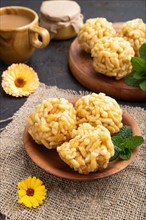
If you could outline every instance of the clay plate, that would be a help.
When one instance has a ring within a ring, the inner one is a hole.
[[[82,175],[72,169],[66,164],[61,160],[56,150],[54,149],[50,150],[46,148],[46,147],[42,145],[38,145],[32,138],[29,134],[28,131],[28,126],[26,126],[24,132],[24,138],[23,136],[24,143],[24,147],[27,153],[34,163],[36,164],[48,173],[52,174],[56,176],[71,180],[78,181],[89,181],[110,176],[117,173],[127,167],[135,158],[138,152],[139,148],[136,148],[132,155],[130,159],[124,161],[120,159],[118,159],[109,163],[108,167],[102,171],[88,174],[89,175]],[[123,124],[131,126],[133,131],[133,135],[141,135],[140,130],[137,124],[133,118],[126,112],[124,110],[123,115]],[[73,103],[76,99],[69,100]]]
[[[86,53],[80,46],[78,42],[77,37],[72,43],[69,50],[69,66],[71,71],[73,75],[82,85],[91,90],[98,93],[98,92],[102,92],[111,97],[118,99],[132,101],[145,101],[146,99],[146,91],[142,91],[137,87],[128,86],[124,81],[126,79],[116,80],[112,77],[108,77],[102,74],[96,72],[93,67],[93,61],[90,54]],[[118,22],[120,23],[113,23],[114,28],[117,30],[120,28],[123,23]]]

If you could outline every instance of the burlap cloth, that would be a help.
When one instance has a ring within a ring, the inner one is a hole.
[[[141,146],[140,150],[134,162],[125,169],[117,174],[106,178],[88,182],[75,182],[56,177],[47,173],[33,163],[29,157],[27,156],[23,146],[23,133],[27,116],[41,100],[51,97],[60,97],[69,98],[83,95],[82,93],[78,94],[74,91],[67,91],[59,89],[55,87],[48,87],[43,84],[42,83],[36,93],[32,94],[14,116],[13,120],[1,134],[1,172],[0,176],[1,180],[1,190],[0,194],[1,206],[1,213],[6,215],[6,219],[15,220],[97,220],[144,220],[144,212],[145,208],[144,204],[145,190],[145,165],[144,158],[146,145]],[[35,176],[43,181],[48,191],[46,199],[42,206],[40,206],[36,209],[29,209],[17,203],[17,183],[29,176]],[[146,134],[145,121],[146,112],[143,108],[136,107],[121,106],[135,119],[139,125],[143,136]]]

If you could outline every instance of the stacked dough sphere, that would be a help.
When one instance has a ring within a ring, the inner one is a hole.
[[[89,122],[92,126],[96,127],[98,125],[102,125],[108,129],[112,135],[118,132],[121,127],[123,126],[121,120],[122,122],[122,111],[116,100],[108,96],[107,96],[103,93],[95,94],[97,93],[92,93],[92,94],[85,96],[81,97],[76,103],[75,106],[77,118],[77,123],[80,124]]]
[[[140,47],[146,40],[146,26],[141,19],[135,19],[124,23],[118,33],[114,30],[111,22],[109,22],[104,18],[94,18],[92,19],[88,19],[83,25],[80,29],[78,35],[78,41],[80,45],[86,52],[90,53],[93,58],[93,64],[95,71],[103,74],[110,77],[114,77],[118,80],[128,75],[132,71],[131,58],[138,55],[138,51]]]
[[[56,147],[59,154],[63,161],[67,163],[70,167],[77,171],[81,174],[87,174],[90,172],[94,172],[97,170],[103,169],[107,167],[110,158],[114,155],[114,151],[113,144],[111,140],[110,132],[103,126],[99,125],[95,128],[88,123],[85,123],[81,124],[76,132],[76,136],[68,142],[63,143],[60,147]]]
[[[123,125],[122,124],[122,111],[119,105],[114,99],[109,97],[102,93],[97,94],[93,93],[89,95],[84,96],[77,100],[76,104],[74,106],[65,99],[49,98],[48,100],[44,100],[41,104],[37,106],[33,112],[29,115],[28,120],[29,129],[27,130],[32,137],[38,144],[42,144],[49,149],[56,148],[59,155],[63,161],[76,171],[77,171],[81,174],[87,174],[91,172],[95,172],[97,170],[106,168],[109,162],[109,160],[114,154],[114,147],[111,139],[111,135],[117,133]]]
[[[145,42],[146,42],[146,25],[143,21],[142,19],[135,19],[130,21],[129,21],[123,24],[123,25],[120,30],[119,29],[118,36],[124,37],[123,38],[128,41],[129,41],[131,45],[135,52],[135,55],[138,56],[139,54],[139,49],[141,45]]]
[[[29,115],[28,119],[29,129],[28,131],[33,138],[38,144],[42,144],[48,148],[51,149],[51,148],[55,148],[59,145],[66,141],[70,140],[70,139],[72,135],[72,130],[76,128],[76,114],[72,104],[68,102],[68,100],[61,98],[62,99],[54,98],[49,98],[48,100],[44,100],[40,105],[36,106],[35,110]]]
[[[131,59],[134,55],[134,51],[129,42],[120,37],[109,38],[105,37],[99,40],[98,40],[95,46],[92,50],[93,64],[95,71],[101,73],[110,77],[115,77],[117,81],[118,80],[126,76],[126,75],[132,71]]]
[[[88,19],[85,24],[81,27],[79,32],[78,35],[78,40],[80,44],[80,45],[86,52],[91,53],[92,48],[93,48],[96,43],[97,40],[102,38],[106,36],[107,36],[111,37],[116,35],[116,31],[115,31],[111,22],[109,22],[104,18],[94,18],[92,19]]]

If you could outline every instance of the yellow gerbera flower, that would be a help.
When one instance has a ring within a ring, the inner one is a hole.
[[[35,177],[36,176],[32,177],[29,176],[28,178],[23,180],[20,182],[18,182],[18,186],[19,190],[18,189],[18,194],[19,200],[18,198],[18,203],[23,204],[27,207],[31,208],[35,208],[42,204],[44,199],[45,199],[46,195],[46,191],[47,191],[41,180]]]
[[[3,72],[2,77],[2,86],[5,92],[10,95],[17,97],[27,96],[34,92],[38,87],[39,85],[39,80],[36,72],[30,67],[25,64],[21,64],[13,64],[10,66],[9,66],[7,70]]]

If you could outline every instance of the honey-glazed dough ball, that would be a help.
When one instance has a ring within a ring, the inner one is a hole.
[[[77,131],[76,132],[76,136],[68,142],[63,143],[61,146],[57,147],[57,150],[61,159],[76,171],[77,171],[81,174],[87,174],[91,172],[94,172],[98,170],[104,169],[108,166],[109,160],[114,154],[114,147],[111,138],[110,133],[104,126],[100,125],[95,128],[88,123],[83,123],[85,124],[80,125]]]
[[[124,39],[120,37],[113,37],[111,38],[105,37],[103,38],[98,40],[95,45],[91,52],[91,54],[93,58],[93,66],[96,72],[101,73],[109,77],[115,77],[117,81],[118,80],[128,75],[132,70],[131,59],[135,54],[135,53],[129,42]]]
[[[77,100],[77,102],[75,104],[76,113],[77,117],[77,124],[88,123],[95,127],[98,125],[102,125],[104,126],[110,131],[111,135],[112,135],[118,132],[123,125],[122,122],[122,110],[116,100],[108,96],[107,96],[103,93],[95,94],[97,93],[94,93],[84,96]]]
[[[145,42],[146,42],[146,25],[143,21],[143,20],[138,18],[136,19],[135,19],[125,22],[121,28],[118,33],[118,36],[120,36],[124,38],[125,40],[129,41],[135,52],[135,55],[138,56],[139,54],[139,49],[141,45]]]
[[[28,120],[29,127],[28,131],[29,133],[35,141],[36,143],[41,144],[42,144],[48,148],[48,149],[55,148],[59,145],[66,141],[70,139],[72,134],[72,130],[76,128],[76,112],[72,104],[68,102],[68,100],[61,98],[50,98],[46,100],[41,101],[43,102],[37,106],[36,107],[34,111],[29,115]]]
[[[106,18],[90,18],[92,19],[88,19],[81,27],[78,33],[78,41],[82,49],[84,49],[86,52],[91,53],[91,50],[94,46],[97,40],[106,36],[107,36],[111,37],[116,35],[116,32],[112,25],[112,23],[107,21]]]

